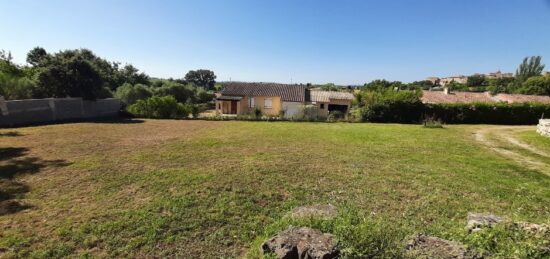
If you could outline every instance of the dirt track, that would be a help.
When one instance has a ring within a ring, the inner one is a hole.
[[[491,150],[520,164],[526,167],[540,172],[550,176],[550,165],[546,162],[540,159],[540,157],[550,158],[550,153],[523,142],[515,137],[513,133],[521,131],[534,130],[532,126],[489,126],[477,130],[474,134],[475,140],[477,141]]]

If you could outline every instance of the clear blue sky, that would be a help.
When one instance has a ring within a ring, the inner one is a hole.
[[[407,81],[420,80],[428,76],[443,76],[500,70],[512,73],[525,55],[542,55],[550,70],[550,0],[408,0],[393,1],[341,0],[245,0],[147,1],[123,0],[59,1],[0,0],[0,49],[11,51],[17,62],[24,62],[27,51],[35,46],[41,46],[50,52],[71,48],[89,48],[101,57],[134,65],[152,76],[181,78],[190,69],[204,68],[214,70],[220,80],[259,81],[279,82],[318,83],[360,84],[378,78]]]

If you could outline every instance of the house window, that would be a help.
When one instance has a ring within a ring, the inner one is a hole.
[[[254,97],[250,97],[249,100],[248,104],[249,108],[251,108],[255,107],[255,101]]]
[[[266,98],[264,102],[264,108],[272,108],[272,99],[270,98]]]
[[[321,104],[320,105],[320,109],[324,109],[324,103],[323,103]]]
[[[221,109],[221,103],[218,103],[218,109],[222,110]]]

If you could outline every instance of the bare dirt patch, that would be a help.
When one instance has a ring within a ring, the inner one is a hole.
[[[550,157],[550,154],[525,143],[515,138],[512,133],[518,130],[528,130],[533,127],[517,126],[490,126],[477,130],[474,134],[474,139],[488,148],[493,151],[531,169],[539,171],[550,176],[550,165],[533,156],[527,155],[524,153],[531,153],[545,157]],[[527,152],[518,152],[516,149],[523,150]],[[515,148],[510,148],[510,146]]]

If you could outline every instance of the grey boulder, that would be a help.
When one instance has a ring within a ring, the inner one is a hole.
[[[274,253],[277,258],[286,259],[326,259],[337,258],[339,255],[339,251],[337,247],[338,243],[336,239],[332,234],[322,233],[321,231],[305,227],[290,227],[290,228],[282,232],[263,243],[261,247],[263,254]]]

